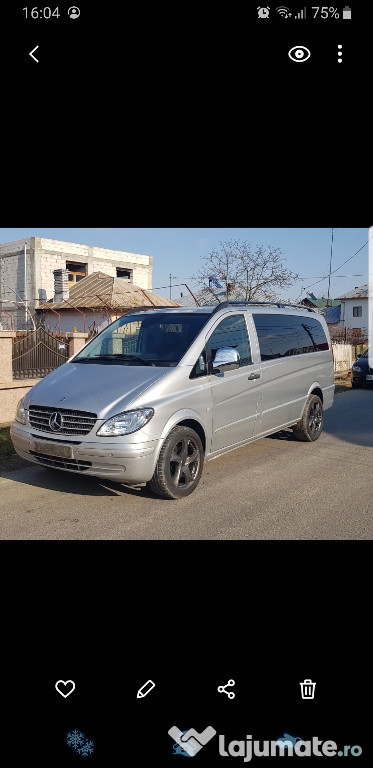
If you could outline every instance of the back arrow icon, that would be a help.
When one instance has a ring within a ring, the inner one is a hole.
[[[38,63],[39,63],[39,60],[33,55],[36,50],[38,49],[39,45],[36,45],[34,49],[30,52],[29,53],[30,56]]]

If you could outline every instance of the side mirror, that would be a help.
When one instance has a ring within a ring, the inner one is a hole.
[[[216,351],[215,357],[212,363],[212,372],[217,373],[231,370],[239,368],[240,357],[238,351],[233,348],[230,347],[226,348],[221,348]]]

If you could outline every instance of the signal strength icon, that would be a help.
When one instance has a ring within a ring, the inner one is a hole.
[[[279,14],[281,16],[284,18],[287,18],[292,16],[291,12],[290,12],[289,8],[288,8],[284,6],[280,6],[276,8],[276,10]]]
[[[305,6],[303,10],[302,10],[297,14],[295,14],[294,18],[297,19],[305,19],[306,17],[306,8]]]

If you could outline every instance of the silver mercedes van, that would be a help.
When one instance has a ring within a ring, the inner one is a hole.
[[[15,449],[20,456],[43,466],[108,479],[130,485],[147,485],[158,496],[169,499],[183,498],[194,491],[201,477],[204,462],[251,441],[290,427],[298,440],[317,441],[323,428],[323,412],[332,406],[334,394],[334,376],[332,350],[326,322],[320,314],[303,306],[279,303],[223,302],[218,305],[192,308],[169,307],[136,311],[123,315],[94,338],[66,363],[37,383],[18,404],[16,419],[11,428],[11,435]]]

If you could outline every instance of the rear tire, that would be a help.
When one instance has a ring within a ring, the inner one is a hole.
[[[169,433],[162,446],[154,474],[148,486],[158,497],[169,499],[178,499],[189,495],[194,491],[201,477],[204,460],[204,453],[202,443],[197,433],[188,427],[177,426]]]
[[[297,440],[309,442],[314,441],[318,439],[322,431],[324,418],[322,401],[317,395],[310,395],[306,402],[301,420],[293,427],[293,434]]]

